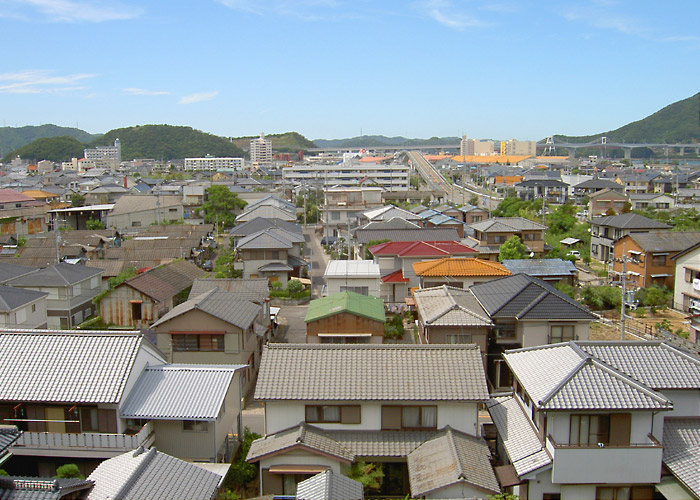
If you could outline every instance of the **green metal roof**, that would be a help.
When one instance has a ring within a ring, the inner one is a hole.
[[[346,312],[371,319],[383,323],[387,320],[386,319],[383,300],[376,297],[368,296],[349,291],[345,291],[333,295],[310,301],[305,318],[306,323]]]

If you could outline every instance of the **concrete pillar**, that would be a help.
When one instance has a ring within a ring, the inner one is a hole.
[[[631,160],[632,156],[632,148],[623,148],[624,154],[624,158],[630,160]]]
[[[684,156],[685,152],[685,147],[680,147],[680,148],[679,152],[680,156]]]

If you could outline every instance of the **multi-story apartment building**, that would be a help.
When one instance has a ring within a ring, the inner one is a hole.
[[[116,138],[112,146],[99,146],[95,148],[84,150],[84,159],[95,163],[95,165],[100,166],[107,167],[113,170],[119,166],[122,157],[121,150],[121,144],[118,138]]]
[[[356,187],[362,182],[368,185],[377,185],[388,191],[407,191],[410,186],[410,169],[408,165],[397,163],[362,163],[352,160],[339,164],[326,165],[316,164],[298,164],[282,168],[284,182],[290,185],[308,185],[312,187],[332,186],[347,187]]]
[[[273,159],[272,152],[272,140],[266,139],[264,133],[261,132],[260,136],[251,140],[250,143],[250,148],[249,152],[251,164],[254,166],[260,165],[271,164]]]
[[[510,139],[501,143],[501,154],[508,156],[536,156],[536,141],[519,141],[515,139]]]
[[[600,217],[595,217],[591,219],[591,243],[590,254],[592,258],[606,262],[614,257],[614,242],[627,235],[634,233],[647,233],[654,230],[663,230],[670,229],[670,225],[633,213],[628,213],[620,215]]]
[[[497,470],[502,486],[510,492],[531,500],[559,499],[564,500],[624,499],[635,500],[657,498],[655,490],[670,487],[679,493],[664,498],[698,498],[697,468],[693,465],[698,463],[698,440],[700,393],[700,360],[686,352],[662,342],[573,342],[507,351],[503,356],[513,378],[513,393],[493,397],[487,406],[498,431],[497,447],[499,458]]]
[[[494,142],[475,139],[469,139],[463,134],[460,144],[460,156],[479,156],[494,155]]]
[[[185,171],[200,170],[237,169],[241,169],[245,167],[245,158],[225,157],[215,157],[207,156],[202,158],[185,158],[184,163],[184,167]]]
[[[677,253],[670,258],[675,267],[674,278],[674,308],[690,313],[689,340],[696,343],[700,342],[700,242]]]
[[[382,205],[381,195],[382,189],[378,187],[357,187],[347,188],[335,187],[325,190],[325,203],[322,209],[321,216],[324,227],[324,236],[331,236],[338,235],[340,231],[346,231],[355,227],[359,223],[364,212],[369,209],[378,207]]]

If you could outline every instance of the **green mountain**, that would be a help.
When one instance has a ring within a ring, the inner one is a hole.
[[[431,145],[452,144],[458,144],[461,138],[455,137],[433,137],[429,139],[408,139],[400,136],[388,137],[381,135],[364,135],[346,139],[333,139],[329,140],[323,139],[316,139],[313,141],[319,148],[332,148],[336,147],[345,148],[371,147],[394,146]]]
[[[265,137],[271,140],[274,153],[277,152],[295,153],[299,151],[307,151],[308,149],[317,147],[314,143],[302,135],[296,132],[288,132],[279,134],[266,134]],[[247,136],[243,137],[233,138],[233,143],[245,150],[249,150],[250,140],[259,136]]]
[[[555,141],[586,142],[598,141],[603,136],[607,137],[608,142],[649,143],[700,143],[700,92],[691,97],[671,104],[643,119],[626,125],[615,130],[587,136],[569,136],[559,135],[555,136]]]
[[[74,157],[81,158],[83,155],[85,144],[73,137],[56,137],[40,138],[9,153],[1,161],[8,162],[17,156],[26,159],[34,161],[49,160],[54,162],[67,161]]]
[[[208,154],[213,156],[232,157],[243,157],[245,153],[228,139],[183,126],[159,125],[144,125],[111,130],[98,139],[93,141],[86,147],[93,147],[113,144],[115,139],[119,138],[122,146],[122,160],[130,160],[136,158],[171,159],[190,157],[202,157]]]
[[[44,138],[65,136],[74,138],[82,142],[90,142],[97,136],[76,128],[62,127],[50,124],[38,126],[6,127],[0,127],[0,156],[7,154],[38,139]]]

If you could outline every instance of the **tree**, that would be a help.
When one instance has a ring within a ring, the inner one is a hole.
[[[560,206],[549,215],[547,222],[550,232],[559,234],[562,233],[567,233],[576,225],[577,221],[574,215],[575,211],[575,206],[566,204]]]
[[[77,207],[84,206],[86,201],[85,197],[78,193],[74,193],[70,196],[71,204],[73,207]]]
[[[235,254],[233,250],[229,248],[222,248],[217,257],[215,263],[213,270],[216,278],[231,278],[235,277],[234,262]]]
[[[632,209],[632,204],[628,201],[626,201],[623,206],[622,210],[621,211],[622,214],[630,213]]]
[[[80,470],[76,464],[66,464],[61,466],[57,468],[56,473],[56,478],[69,478],[82,479],[86,478],[80,473]]]
[[[365,490],[380,490],[384,476],[381,463],[368,463],[363,461],[359,461],[352,464],[347,476],[352,479],[359,482],[364,486]]]
[[[616,211],[611,207],[605,213],[606,216],[613,216],[617,215]]]
[[[667,307],[672,298],[672,293],[664,287],[653,286],[648,288],[639,290],[636,294],[636,298],[641,302],[643,306],[647,306],[655,308],[660,307]]]
[[[471,196],[468,201],[469,204],[474,206],[478,206],[479,201],[479,197],[475,194]]]
[[[517,235],[514,235],[501,245],[499,255],[499,261],[510,259],[524,259],[528,254],[528,250]]]
[[[233,227],[235,220],[234,210],[245,208],[247,203],[229,190],[225,185],[215,185],[206,189],[206,195],[207,201],[202,205],[202,209],[205,213],[204,219],[206,223],[215,223],[218,221],[222,228],[227,227]]]
[[[106,228],[105,224],[102,221],[94,219],[88,219],[86,222],[86,229],[89,230],[101,230]]]
[[[230,467],[224,482],[224,486],[232,486],[239,489],[244,489],[246,485],[255,479],[258,471],[257,464],[247,462],[246,457],[253,441],[261,437],[259,434],[251,432],[249,428],[245,426],[241,443],[235,458]]]

